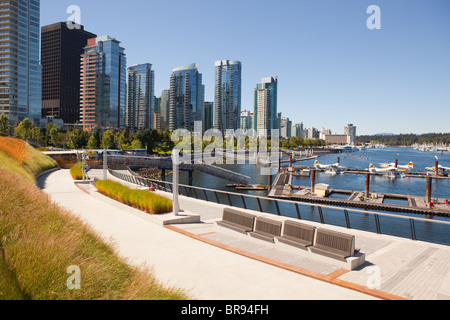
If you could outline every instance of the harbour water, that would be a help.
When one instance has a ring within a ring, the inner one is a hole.
[[[339,156],[341,165],[352,169],[367,169],[371,163],[377,167],[382,163],[392,163],[398,160],[398,165],[404,165],[410,162],[414,163],[413,172],[426,172],[426,167],[433,167],[438,159],[440,165],[450,167],[450,152],[426,152],[409,148],[377,148],[350,153],[322,155],[317,160],[322,164],[335,164]],[[371,192],[400,194],[426,197],[426,178],[406,177],[393,179],[381,176],[373,176],[371,180]],[[323,172],[319,172],[316,178],[316,183],[326,183],[333,189],[354,190],[363,191],[365,186],[365,175],[348,173],[335,175]],[[416,234],[418,239],[450,245],[450,226],[419,221],[415,223]],[[267,196],[267,191],[257,191],[249,190],[237,191],[233,188],[227,187],[230,182],[195,171],[193,182],[194,186],[237,193],[261,196]],[[380,216],[380,223],[383,234],[411,237],[409,220]],[[251,177],[250,184],[268,184],[268,177],[261,174],[262,166],[246,164],[242,165],[219,165],[225,168]],[[376,226],[372,215],[368,215],[349,212],[352,228],[376,232]],[[432,198],[450,199],[450,179],[433,179]],[[346,220],[342,209],[323,209],[323,215],[326,223],[341,226],[346,226]],[[317,207],[305,204],[299,206],[302,219],[318,222],[322,221]],[[279,208],[283,216],[297,218],[298,214],[294,204],[279,202]],[[449,218],[433,216],[429,217],[414,214],[396,213],[396,215],[433,220],[438,220],[450,222]],[[265,212],[276,214],[278,211],[274,202],[262,200],[261,204]],[[309,186],[311,180],[307,177],[294,177],[293,185]],[[245,205],[250,209],[258,210],[258,203],[250,198]],[[308,160],[294,163],[294,165],[313,166],[315,160]],[[187,174],[181,173],[180,178],[180,184],[188,184]],[[406,205],[406,201],[394,200],[386,200],[386,203]],[[242,206],[242,201],[236,196],[232,196],[231,200],[239,206]],[[219,195],[219,199],[223,204],[229,201],[225,195]]]

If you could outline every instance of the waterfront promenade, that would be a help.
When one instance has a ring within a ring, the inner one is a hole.
[[[330,299],[353,300],[380,299],[427,299],[450,298],[449,272],[450,258],[450,247],[331,226],[326,227],[356,235],[357,247],[366,254],[366,264],[357,270],[347,271],[331,263],[318,259],[304,258],[292,252],[276,250],[254,239],[227,231],[215,225],[214,221],[220,219],[225,206],[180,196],[180,202],[185,214],[191,214],[198,217],[200,221],[183,224],[162,225],[161,221],[173,219],[171,215],[151,217],[154,221],[133,213],[122,205],[90,194],[94,189],[88,184],[75,185],[67,169],[40,176],[38,184],[53,200],[83,220],[114,245],[120,255],[134,265],[146,264],[153,268],[156,278],[170,285],[187,290],[193,299],[208,300],[299,300]],[[374,275],[374,270],[380,271],[378,290],[366,287]],[[89,176],[101,177],[102,170],[93,170]],[[170,197],[172,195],[157,191],[162,195]]]

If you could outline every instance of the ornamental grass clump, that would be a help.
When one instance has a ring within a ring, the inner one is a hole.
[[[82,180],[84,174],[82,170],[82,166],[80,163],[76,163],[70,170],[70,173],[73,179],[76,180]],[[85,176],[86,178],[86,175]]]
[[[163,197],[146,190],[140,190],[128,188],[120,183],[109,180],[100,181],[102,180],[96,182],[96,187],[99,192],[104,195],[127,205],[148,213],[151,214],[159,214],[171,212],[173,209],[173,204],[170,199]]]

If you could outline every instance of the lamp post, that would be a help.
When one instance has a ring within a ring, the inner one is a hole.
[[[179,152],[178,150],[174,150],[172,154],[173,172],[173,214],[176,216],[180,215],[179,214],[179,201],[178,197],[179,189]]]
[[[104,149],[103,154],[103,180],[107,180],[107,151],[108,150]]]

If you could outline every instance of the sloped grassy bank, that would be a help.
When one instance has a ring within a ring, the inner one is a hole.
[[[188,298],[184,292],[175,288],[167,288],[157,281],[147,268],[133,268],[115,253],[112,246],[103,242],[101,238],[83,222],[47,199],[47,195],[37,188],[35,184],[36,176],[45,168],[50,168],[45,164],[38,170],[19,162],[0,149],[0,300],[18,300],[22,299],[43,300],[127,300],[131,299],[142,300],[180,300]],[[69,266],[77,266],[81,272],[81,289],[70,290],[67,285],[71,275],[68,271]],[[32,151],[23,157],[29,157],[30,162],[34,163],[43,155]],[[28,144],[23,152],[27,152]]]

